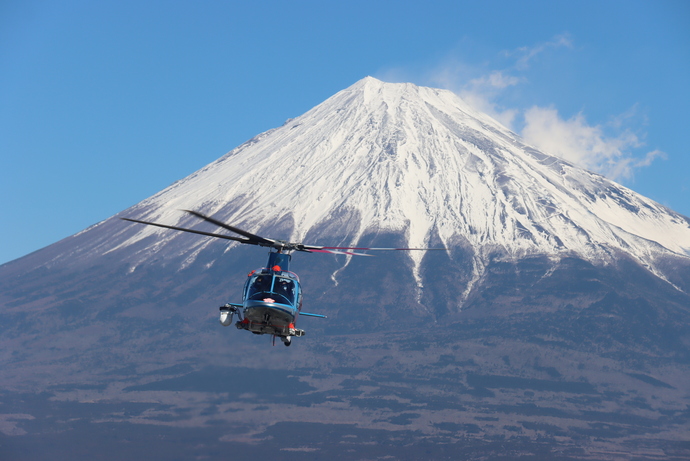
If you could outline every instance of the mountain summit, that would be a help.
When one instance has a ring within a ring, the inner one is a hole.
[[[154,458],[255,459],[374,459],[521,459],[688,459],[690,356],[690,220],[616,183],[529,146],[493,119],[476,111],[451,92],[407,84],[391,84],[367,77],[284,125],[256,136],[216,161],[127,210],[62,241],[0,267],[0,459],[126,459],[155,451]],[[123,221],[121,217],[222,233],[179,210],[193,210],[261,236],[315,245],[373,247],[445,247],[447,251],[387,252],[374,258],[296,253],[291,266],[301,276],[305,310],[329,315],[326,321],[298,320],[308,335],[292,348],[271,349],[265,338],[218,326],[217,306],[240,300],[247,272],[265,262],[265,249]]]
[[[608,263],[622,252],[664,279],[658,258],[690,255],[690,220],[612,181],[529,146],[493,119],[472,109],[451,91],[401,84],[385,83],[368,76],[284,125],[255,137],[211,164],[127,211],[128,216],[176,225],[184,218],[179,209],[194,209],[254,231],[271,223],[291,221],[290,235],[282,236],[292,241],[303,241],[312,230],[337,219],[348,224],[344,244],[355,245],[367,232],[403,231],[408,247],[427,247],[434,235],[437,244],[448,246],[461,242],[474,249],[473,272],[478,278],[490,258],[499,253],[509,259],[539,254],[555,257],[573,255],[598,264]],[[162,231],[142,227],[119,244],[121,248]],[[417,267],[423,255],[414,253],[413,259]],[[163,249],[163,242],[157,240],[155,248]]]

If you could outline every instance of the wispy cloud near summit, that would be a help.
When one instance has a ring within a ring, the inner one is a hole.
[[[515,64],[515,68],[518,70],[525,70],[530,67],[530,62],[536,57],[546,51],[552,49],[557,49],[562,47],[571,48],[573,47],[573,43],[568,33],[564,33],[556,36],[552,39],[546,42],[540,43],[530,47],[527,46],[521,47],[513,51],[507,51],[503,53],[508,57],[517,57]]]
[[[524,112],[525,125],[521,133],[525,140],[542,150],[590,170],[598,172],[614,180],[631,179],[636,168],[649,166],[656,157],[665,157],[661,151],[654,150],[647,152],[643,158],[633,157],[630,150],[644,146],[638,137],[629,129],[625,129],[617,134],[606,136],[604,126],[588,124],[583,114],[579,113],[567,120],[563,120],[555,108],[546,108],[534,106]]]
[[[491,116],[509,128],[521,134],[527,142],[550,154],[555,155],[615,180],[633,179],[635,170],[649,166],[658,157],[666,157],[662,151],[654,150],[640,154],[644,146],[645,133],[632,129],[633,119],[641,117],[635,106],[624,114],[612,116],[610,121],[604,124],[590,124],[582,111],[569,118],[564,118],[554,105],[544,106],[515,102],[525,98],[516,97],[531,84],[530,75],[534,76],[534,67],[560,53],[575,49],[575,40],[567,33],[562,33],[546,41],[501,52],[491,60],[482,64],[471,64],[454,54],[448,56],[421,77],[422,83],[451,90],[477,109]],[[391,77],[400,81],[406,72],[398,70],[385,72],[382,78]]]

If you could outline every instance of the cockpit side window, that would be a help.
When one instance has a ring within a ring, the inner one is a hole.
[[[250,284],[249,288],[248,295],[250,299],[255,299],[253,296],[262,293],[268,293],[271,291],[272,279],[271,275],[259,275],[254,277]]]
[[[273,291],[277,294],[279,294],[285,297],[289,300],[290,304],[294,304],[295,290],[295,285],[293,281],[289,279],[281,277],[276,277],[274,283]]]

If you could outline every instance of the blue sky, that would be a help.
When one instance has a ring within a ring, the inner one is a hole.
[[[422,85],[449,88],[502,121],[531,142],[602,172],[634,190],[690,217],[690,116],[690,2],[686,1],[402,1],[256,1],[252,2],[7,0],[0,3],[0,228],[0,263],[15,259],[64,238],[129,207],[204,166],[255,135],[299,115],[368,74],[386,81],[408,81]]]

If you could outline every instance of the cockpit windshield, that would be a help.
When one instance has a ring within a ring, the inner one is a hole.
[[[296,292],[295,282],[289,278],[280,276],[274,276],[266,274],[260,274],[253,277],[250,281],[247,295],[248,299],[255,300],[263,300],[269,298],[278,303],[294,305]]]

